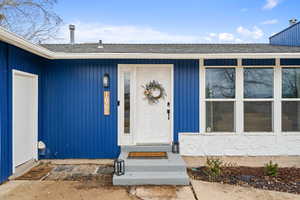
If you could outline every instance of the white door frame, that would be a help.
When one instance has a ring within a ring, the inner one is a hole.
[[[130,145],[136,145],[136,137],[137,137],[135,125],[136,121],[134,113],[131,120],[130,118],[131,124],[131,133],[129,134],[124,134],[123,132],[124,112],[123,110],[124,106],[124,102],[121,98],[123,97],[123,73],[126,71],[132,72],[131,75],[131,90],[132,96],[130,108],[132,113],[136,112],[135,106],[136,96],[134,87],[136,87],[136,70],[134,70],[138,67],[153,67],[151,68],[160,67],[170,67],[171,69],[171,82],[170,115],[170,123],[171,129],[170,127],[169,142],[172,143],[173,141],[173,134],[174,126],[173,124],[174,120],[173,115],[174,117],[174,65],[172,64],[118,64],[118,99],[119,103],[118,110],[118,144],[119,146]]]
[[[34,113],[34,144],[33,144],[36,148],[35,147],[34,159],[38,160],[38,75],[21,71],[17,70],[12,70],[12,114],[13,112],[12,119],[12,157],[13,155],[12,162],[12,169],[14,174],[17,167],[15,161],[14,155],[15,145],[14,139],[15,133],[14,134],[15,118],[15,113],[14,102],[16,94],[15,92],[16,92],[14,87],[15,85],[15,77],[18,76],[23,76],[33,78],[35,82],[34,88],[35,92],[34,98],[35,100]]]

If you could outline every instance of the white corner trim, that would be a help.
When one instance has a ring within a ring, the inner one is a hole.
[[[56,59],[190,59],[213,58],[238,58],[296,58],[300,58],[300,53],[230,53],[208,54],[199,54],[195,53],[189,54],[173,54],[151,53],[72,53],[54,52],[47,49],[39,45],[34,44],[15,34],[7,30],[0,26],[0,40],[7,43],[15,46],[25,50],[42,57],[55,60]]]

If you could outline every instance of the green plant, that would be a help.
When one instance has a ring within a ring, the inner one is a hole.
[[[269,163],[265,164],[265,168],[264,169],[267,176],[271,176],[273,177],[277,176],[278,172],[278,165],[277,163],[273,163],[271,160]]]
[[[207,158],[206,162],[206,166],[204,172],[208,177],[209,179],[209,181],[213,181],[217,179],[222,173],[222,169],[223,161],[222,161],[219,159]]]

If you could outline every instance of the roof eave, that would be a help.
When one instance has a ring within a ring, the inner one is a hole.
[[[7,43],[15,46],[45,58],[52,59],[53,59],[54,55],[53,54],[55,53],[39,45],[34,44],[15,34],[7,30],[2,27],[0,27],[0,40]]]
[[[0,40],[9,44],[10,44],[47,59],[190,59],[213,58],[300,58],[300,53],[232,53],[200,54],[196,53],[188,54],[172,54],[150,53],[72,53],[54,52],[47,49],[39,45],[34,44],[15,34],[1,27],[0,28]]]

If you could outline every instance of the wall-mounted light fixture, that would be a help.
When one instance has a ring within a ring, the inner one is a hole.
[[[103,79],[103,87],[105,88],[109,88],[110,83],[109,85],[110,80],[109,75],[110,74],[105,73],[107,74],[104,74]]]

